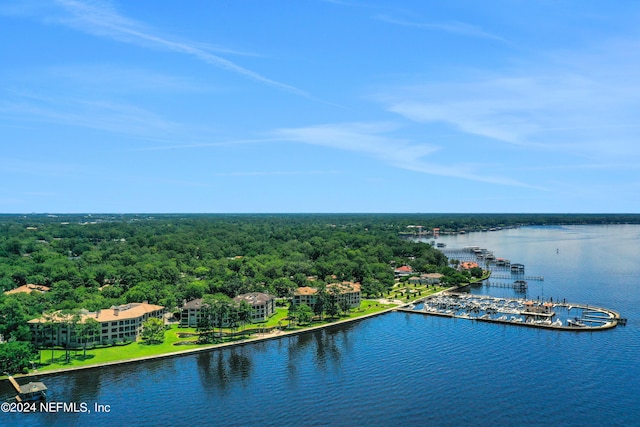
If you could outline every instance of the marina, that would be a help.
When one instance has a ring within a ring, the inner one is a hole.
[[[427,298],[399,308],[398,311],[487,322],[551,329],[565,331],[589,331],[610,329],[625,323],[618,313],[612,310],[580,304],[556,303],[545,301],[511,298],[503,298],[484,295],[476,295],[461,293],[445,293]]]
[[[482,265],[490,274],[490,279],[484,280],[481,285],[488,287],[513,289],[521,298],[499,297],[452,292],[422,299],[399,309],[400,311],[489,322],[572,331],[585,331],[604,330],[627,324],[626,320],[613,310],[581,304],[575,304],[544,299],[544,289],[540,289],[542,296],[535,299],[526,297],[529,290],[528,281],[543,282],[545,277],[533,275],[525,275],[525,265],[521,263],[513,263],[508,259],[496,257],[493,251],[476,246],[468,246],[461,248],[448,248],[444,245],[441,250],[456,266],[471,263]],[[459,287],[458,291],[478,284]]]

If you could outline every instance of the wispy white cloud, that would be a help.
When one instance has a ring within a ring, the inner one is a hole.
[[[259,58],[263,58],[266,56],[263,54],[246,51],[242,51],[235,49],[225,47],[210,43],[196,42],[191,42],[191,45],[195,47],[206,51],[237,56],[250,57]]]
[[[586,163],[571,164],[561,163],[563,164],[545,165],[518,165],[517,170],[522,171],[548,171],[557,170],[561,171],[574,170],[613,170],[617,171],[634,170],[640,169],[640,164],[636,163],[592,163],[584,164]]]
[[[478,172],[480,165],[476,166],[469,164],[448,165],[425,161],[424,157],[432,154],[439,150],[438,146],[425,143],[414,143],[405,139],[389,136],[388,133],[397,129],[397,125],[386,123],[344,123],[313,126],[308,127],[279,129],[273,132],[273,135],[285,141],[291,141],[343,150],[351,151],[376,158],[394,167],[421,173],[451,177],[496,184],[533,188],[537,187],[506,177],[494,176],[484,173]]]
[[[416,123],[444,123],[464,133],[531,148],[567,153],[598,159],[609,156],[640,155],[637,143],[640,133],[637,118],[640,113],[640,61],[630,59],[627,54],[626,60],[608,61],[611,57],[622,53],[602,52],[597,56],[574,55],[569,65],[565,64],[568,55],[564,55],[562,60],[550,57],[542,58],[540,62],[520,66],[501,72],[480,72],[469,75],[452,74],[451,80],[388,88],[376,97],[390,110]]]
[[[484,30],[481,27],[459,21],[435,22],[419,22],[400,19],[381,14],[376,16],[378,20],[392,24],[402,26],[436,31],[440,31],[465,36],[489,39],[507,43],[507,40],[501,37]]]
[[[165,119],[150,111],[134,105],[111,101],[84,99],[69,97],[65,98],[28,94],[9,100],[0,102],[0,117],[16,122],[30,122],[35,121],[61,125],[89,128],[103,130],[135,136],[147,136],[158,135],[171,131],[175,131],[181,127],[178,123]]]
[[[20,127],[30,126],[36,123],[77,127],[107,131],[140,139],[147,139],[166,146],[182,141],[186,143],[210,139],[216,133],[213,125],[208,123],[184,123],[189,117],[181,118],[174,114],[170,118],[164,113],[155,110],[164,106],[161,102],[148,102],[150,92],[156,100],[175,100],[174,94],[185,96],[223,92],[229,89],[199,83],[193,80],[141,68],[134,68],[108,64],[71,64],[21,71],[12,70],[1,74],[4,86],[0,91],[0,118],[3,122],[3,126]]]
[[[107,38],[130,44],[157,49],[162,49],[192,56],[206,63],[273,87],[298,95],[310,97],[306,92],[293,86],[271,79],[261,74],[243,67],[211,52],[211,50],[232,54],[239,54],[239,52],[194,42],[181,40],[167,36],[160,35],[140,22],[121,15],[111,1],[105,0],[53,0],[53,3],[29,3],[29,7],[18,4],[11,7],[5,6],[3,10],[5,14],[24,15],[43,14],[48,22],[64,25],[95,36]],[[52,9],[51,4],[56,5],[58,9]]]
[[[392,138],[384,135],[398,126],[387,123],[348,123],[346,124],[339,124],[321,125],[308,127],[279,129],[274,132],[275,136],[286,140],[304,142],[310,144],[364,153],[391,161],[395,159],[401,163],[404,159],[424,156],[432,153],[439,148],[426,144],[411,144],[406,140]]]

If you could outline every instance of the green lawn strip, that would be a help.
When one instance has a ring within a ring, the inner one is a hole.
[[[195,332],[194,328],[179,328],[172,326],[165,334],[165,341],[160,344],[147,344],[143,342],[133,342],[128,344],[92,349],[88,349],[86,358],[84,358],[82,349],[71,351],[71,358],[70,362],[65,362],[65,350],[54,350],[54,363],[51,363],[51,350],[43,349],[40,352],[41,363],[47,364],[38,368],[41,371],[51,370],[105,363],[169,353],[196,347],[198,345],[174,345],[174,343],[193,340],[197,337],[181,338],[177,334],[182,333]]]
[[[316,319],[311,323],[291,329],[284,329],[287,330],[300,330],[308,328],[333,324],[341,321],[354,319],[384,311],[397,307],[397,304],[385,304],[381,303],[376,300],[362,300],[360,307],[356,309],[352,309],[348,315],[334,318],[329,318],[325,317],[322,321]]]
[[[134,342],[126,344],[100,348],[88,349],[85,358],[83,349],[72,350],[70,362],[65,362],[65,350],[53,350],[53,364],[51,361],[52,353],[50,349],[41,349],[40,354],[40,364],[37,371],[46,371],[94,365],[173,353],[196,348],[212,347],[212,344],[196,344],[197,337],[195,328],[180,328],[176,325],[172,325],[166,332],[164,342],[160,344],[147,344],[143,342]],[[278,307],[276,314],[257,328],[255,323],[246,329],[246,336],[250,338],[250,334],[256,334],[265,329],[276,327],[280,325],[285,332],[300,331],[313,327],[329,325],[342,320],[354,319],[393,308],[396,304],[383,304],[373,300],[363,300],[360,307],[351,311],[348,316],[343,316],[336,318],[325,318],[323,322],[317,321],[310,324],[288,328],[287,309]],[[231,343],[235,341],[239,341],[242,337],[228,338],[223,339],[220,344]],[[193,344],[181,345],[175,345],[176,343],[193,341]],[[184,334],[194,334],[194,336],[180,337]],[[239,328],[236,332],[241,332],[243,328]],[[224,330],[229,333],[231,329]]]

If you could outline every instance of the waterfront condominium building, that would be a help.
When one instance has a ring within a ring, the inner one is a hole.
[[[184,300],[181,308],[180,317],[180,327],[197,327],[202,315],[201,306],[202,308],[203,298],[198,298],[188,301]]]
[[[117,342],[134,341],[140,336],[145,321],[152,317],[162,319],[166,309],[162,306],[150,304],[146,301],[141,303],[131,303],[91,312],[84,309],[80,310],[76,313],[67,313],[59,311],[28,321],[34,341],[39,345],[46,345],[80,347],[85,344],[84,338],[76,333],[77,328],[73,323],[82,324],[89,319],[94,319],[99,325],[98,332],[87,337],[87,345],[104,344],[112,344]]]
[[[306,286],[304,287],[300,287],[294,292],[293,301],[293,306],[299,306],[305,304],[311,307],[316,304],[317,299],[317,295],[318,289]]]
[[[251,321],[252,323],[265,321],[275,313],[275,297],[266,293],[256,292],[244,294],[234,297],[234,301],[238,302],[245,301],[251,306]]]
[[[266,293],[256,292],[239,295],[233,299],[238,303],[242,301],[248,302],[251,307],[251,321],[252,323],[265,321],[275,313],[275,297]],[[198,323],[202,316],[202,312],[203,298],[198,298],[184,303],[181,308],[180,327],[197,327]]]
[[[361,298],[361,287],[360,283],[346,282],[336,283],[328,284],[326,288],[329,294],[336,293],[339,303],[345,300],[350,308],[356,308],[360,306]],[[303,304],[313,307],[317,300],[318,289],[310,287],[299,287],[294,293],[293,304],[297,306]]]

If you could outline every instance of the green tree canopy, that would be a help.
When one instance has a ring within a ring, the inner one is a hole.
[[[164,324],[162,319],[151,317],[143,323],[143,329],[141,335],[141,339],[146,342],[150,344],[159,344],[164,342],[165,332]]]

